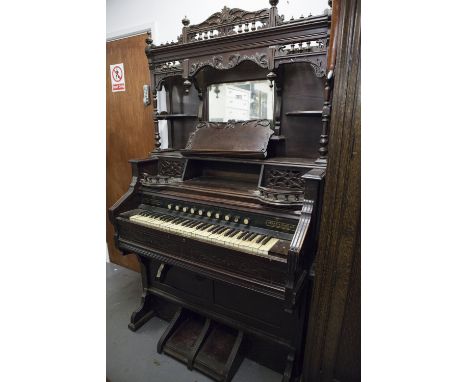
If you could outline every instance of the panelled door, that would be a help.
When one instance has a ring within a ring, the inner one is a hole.
[[[150,77],[145,50],[146,33],[113,41],[107,42],[106,89],[106,205],[108,210],[128,189],[131,178],[131,169],[128,160],[148,157],[149,152],[153,149],[152,107],[143,105],[143,86],[150,83]],[[116,248],[113,241],[114,230],[107,217],[106,210],[106,235],[110,259],[114,263],[138,271],[139,267],[137,259],[134,255],[122,256]],[[125,91],[112,92],[110,65],[120,64],[123,63],[125,80]]]

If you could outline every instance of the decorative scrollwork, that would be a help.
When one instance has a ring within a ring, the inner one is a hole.
[[[244,61],[251,61],[263,68],[268,68],[268,62],[266,53],[256,53],[251,55],[247,55],[233,54],[228,57],[227,62],[224,62],[224,57],[220,55],[213,57],[205,61],[195,62],[190,66],[189,75],[192,76],[197,72],[204,66],[210,66],[216,69],[221,70],[225,70],[233,68],[239,64]]]
[[[286,56],[275,57],[275,68],[282,64],[300,63],[301,62],[308,63],[313,67],[314,73],[316,77],[321,78],[325,76],[326,72],[325,64],[326,64],[326,55],[304,55],[296,56],[284,55]]]
[[[263,9],[256,11],[247,11],[237,8],[231,9],[225,6],[220,12],[216,12],[203,22],[199,24],[190,26],[189,30],[195,30],[212,27],[241,22],[247,22],[256,19],[254,20],[268,19],[269,15],[269,9]]]
[[[285,190],[273,189],[259,186],[258,191],[259,199],[264,202],[268,204],[279,205],[293,205],[302,203],[304,199],[304,192],[301,190]]]
[[[156,175],[152,175],[145,173],[143,173],[140,182],[143,186],[151,186],[149,187],[157,186],[162,186],[177,182],[180,180],[176,178],[173,178]]]
[[[274,52],[275,67],[284,64],[303,62],[310,63],[313,68],[315,75],[320,78],[325,76],[326,72],[326,55],[328,40],[326,39],[319,39],[313,40],[295,42],[287,45],[277,46]]]

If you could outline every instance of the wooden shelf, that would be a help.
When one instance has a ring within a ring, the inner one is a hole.
[[[296,111],[286,112],[286,116],[320,116],[322,115],[322,111],[320,110],[299,110],[301,111]]]
[[[156,114],[156,119],[161,120],[173,119],[188,118],[197,118],[198,116],[199,115],[185,114],[158,114],[157,116]]]
[[[181,154],[179,150],[172,149],[171,151],[160,151],[153,154],[155,158],[168,158],[197,160],[212,161],[237,162],[246,163],[260,164],[275,165],[284,165],[302,167],[313,167],[318,156],[310,158],[298,157],[272,157],[264,159],[247,159],[243,158],[221,157],[211,157],[197,156],[185,157]]]
[[[270,140],[275,141],[280,141],[285,140],[285,136],[281,135],[272,135],[270,138]]]

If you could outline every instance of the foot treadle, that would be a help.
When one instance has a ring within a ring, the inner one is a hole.
[[[231,380],[242,360],[239,350],[243,339],[243,332],[211,320],[181,307],[176,313],[168,327],[158,343],[158,352],[163,352],[187,364],[188,369],[195,368],[215,380],[221,382],[227,382]]]

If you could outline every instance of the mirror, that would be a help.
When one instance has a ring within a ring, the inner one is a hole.
[[[216,122],[241,121],[256,119],[264,119],[273,120],[273,99],[274,89],[270,88],[268,80],[253,81],[213,84],[208,87],[208,104],[209,122]]]

